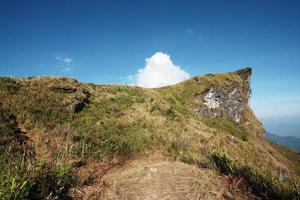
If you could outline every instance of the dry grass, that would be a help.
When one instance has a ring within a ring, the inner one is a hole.
[[[226,176],[220,176],[213,170],[205,168],[200,168],[179,162],[173,160],[165,156],[163,152],[159,151],[152,151],[146,156],[137,158],[129,162],[124,166],[113,169],[102,177],[101,182],[82,188],[79,191],[75,189],[74,197],[80,199],[230,199],[233,195],[237,199],[248,199],[249,195],[245,197],[239,190],[240,186],[235,183],[230,181]]]
[[[209,158],[212,152],[219,149],[225,149],[237,163],[246,164],[251,164],[261,171],[270,173],[277,177],[280,170],[287,170],[291,179],[300,182],[299,155],[268,143],[262,135],[263,131],[261,123],[256,119],[251,110],[247,108],[244,114],[244,120],[241,125],[221,119],[215,119],[213,123],[209,123],[204,118],[193,113],[193,108],[200,105],[202,101],[196,101],[195,96],[213,86],[218,87],[230,88],[236,85],[242,86],[246,93],[248,89],[238,75],[231,73],[226,74],[210,75],[194,78],[173,86],[157,89],[145,89],[137,87],[119,86],[98,86],[90,84],[83,84],[71,78],[65,78],[43,77],[27,79],[17,79],[1,85],[0,96],[1,102],[15,114],[20,127],[27,132],[36,150],[37,160],[56,165],[70,165],[74,171],[83,166],[93,162],[104,163],[111,159],[128,158],[133,158],[138,155],[142,155],[154,146],[159,149],[163,149],[169,153],[171,157],[189,164],[208,168],[210,167]],[[182,167],[187,170],[187,176],[190,176],[189,170],[196,168],[179,162],[161,161],[161,164],[149,163],[156,168],[171,169],[173,164],[178,177],[185,175],[178,171]],[[90,95],[89,100],[80,112],[73,112],[67,109],[68,105],[87,94],[87,90]],[[147,171],[133,164],[141,174]],[[170,176],[169,172],[163,170],[161,176]],[[200,169],[198,179],[200,180],[204,169]],[[183,188],[182,195],[186,193],[188,188]],[[199,191],[206,187],[200,184]],[[13,88],[13,92],[9,89],[1,89],[5,87]],[[127,176],[120,176],[126,182]],[[126,186],[124,190],[129,191],[130,186]],[[170,189],[174,189],[175,185],[170,185]],[[134,173],[134,169],[127,172]],[[191,179],[189,184],[195,183]],[[109,195],[105,191],[103,195]],[[138,161],[145,164],[145,161]]]

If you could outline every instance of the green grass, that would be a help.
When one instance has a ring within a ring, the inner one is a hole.
[[[234,84],[242,84],[241,77],[235,74],[231,73],[227,73],[225,74],[210,75],[206,75],[199,77],[194,77],[193,79],[189,79],[179,84],[174,85],[169,87],[165,87],[158,89],[158,91],[166,100],[175,97],[174,102],[175,100],[178,105],[185,105],[190,104],[196,94],[200,94],[204,92],[207,88],[216,87],[223,87],[223,88],[232,86]],[[250,87],[249,86],[245,86],[245,90],[246,90]],[[243,86],[245,85],[244,83]]]
[[[262,188],[258,183],[268,184],[264,178],[259,178],[258,171],[243,166],[237,167],[235,162],[218,154],[211,163],[210,153],[214,148],[221,146],[233,152],[236,157],[250,160],[258,166],[263,162],[275,163],[273,157],[266,153],[264,158],[260,156],[261,149],[253,151],[256,147],[249,135],[245,128],[230,120],[219,118],[207,118],[199,116],[193,112],[195,96],[210,87],[230,87],[234,84],[240,84],[240,77],[233,74],[223,74],[219,75],[198,77],[170,87],[155,89],[144,89],[136,87],[118,86],[98,86],[81,84],[71,79],[48,78],[19,80],[11,79],[1,79],[0,85],[1,89],[0,96],[1,101],[9,108],[11,113],[5,114],[0,109],[0,137],[15,135],[17,127],[16,123],[6,123],[12,112],[17,117],[16,122],[31,133],[42,134],[38,137],[46,139],[37,142],[51,153],[50,164],[46,164],[35,155],[25,156],[23,150],[16,150],[12,157],[6,151],[10,146],[2,146],[0,178],[1,191],[6,199],[23,199],[36,192],[34,198],[39,199],[51,194],[63,198],[76,178],[73,173],[74,167],[71,162],[95,160],[93,161],[100,162],[110,158],[129,158],[145,152],[151,147],[168,150],[171,154],[183,162],[202,167],[212,167],[212,162],[224,167],[221,171],[245,177],[250,180],[254,179],[258,188]],[[68,111],[67,107],[77,96],[81,97],[87,89],[90,94],[89,101],[81,111],[76,113]],[[75,92],[65,92],[49,90],[49,85],[61,86],[68,84],[77,88]],[[227,139],[227,134],[246,142],[233,142]],[[294,160],[295,154],[281,153],[290,160]],[[279,156],[276,161],[285,164]],[[52,145],[59,147],[53,151]],[[266,172],[272,168],[265,167]],[[271,157],[267,161],[262,159]],[[253,162],[253,157],[258,161]],[[10,142],[4,145],[12,145]],[[245,145],[243,149],[240,145]],[[17,166],[17,171],[13,166]],[[264,190],[259,189],[259,193]]]
[[[27,171],[26,168],[29,164],[27,159],[20,153],[18,148],[12,144],[11,145],[1,146],[0,149],[0,195],[1,199],[24,199],[29,193],[29,180],[30,172]],[[7,149],[9,148],[13,149],[14,153],[7,155]]]
[[[179,158],[179,160],[185,163],[193,165],[200,167],[208,168],[212,168],[212,166],[210,161],[208,158],[201,154],[201,152],[194,150],[186,149],[178,147],[177,147],[175,143],[172,143],[170,149],[169,147],[169,152]]]
[[[126,108],[127,107],[133,106],[132,105],[134,102],[132,98],[132,97],[125,95],[119,95],[114,98],[113,96],[110,100],[114,103],[118,105]]]
[[[63,198],[67,193],[70,187],[76,185],[76,177],[71,170],[71,168],[65,165],[52,163],[53,164],[41,165],[36,161],[34,149],[30,145],[26,144],[24,139],[21,135],[21,131],[19,130],[16,118],[9,110],[5,109],[0,104],[0,181],[0,199],[10,200],[33,199],[46,199],[52,197]]]
[[[0,137],[7,136],[16,136],[20,133],[17,127],[16,121],[16,117],[10,113],[9,112],[8,110],[4,108],[2,104],[0,102]]]
[[[249,140],[248,137],[249,133],[243,127],[239,127],[239,125],[233,121],[228,119],[226,119],[219,117],[214,118],[202,117],[202,121],[209,127],[217,129],[219,131],[229,134],[238,138],[244,141],[248,141]]]
[[[103,125],[98,131],[93,130],[89,130],[89,134],[84,134],[83,140],[87,145],[86,150],[86,154],[92,157],[102,160],[109,156],[123,156],[128,157],[133,155],[141,151],[146,149],[152,142],[152,138],[153,136],[151,132],[151,125],[141,122],[125,123],[121,123],[115,120],[108,123]]]
[[[299,175],[300,177],[300,157],[299,155],[300,153],[296,153],[288,148],[281,145],[277,144],[273,142],[269,142],[272,147],[276,149],[277,155],[273,155],[276,156],[280,155],[286,158],[289,162],[293,161],[293,165],[290,166],[290,168],[294,170],[298,177]]]
[[[16,81],[15,79],[8,77],[0,77],[0,90],[5,90],[9,92],[9,93],[13,93],[17,92],[20,86]]]
[[[50,164],[46,165],[39,165],[31,155],[34,153],[29,149],[24,151],[19,145],[18,142],[13,142],[4,146],[0,146],[0,199],[12,200],[31,199],[46,199],[51,197],[54,198],[63,198],[67,193],[70,187],[75,186],[78,180],[71,170],[71,168],[64,165],[54,166]]]
[[[49,198],[49,197],[62,199],[67,197],[67,193],[71,187],[75,186],[77,183],[77,178],[71,171],[71,167],[67,166],[64,165],[55,167],[55,166],[48,165],[38,170],[36,173],[31,179],[30,181],[31,183],[30,187],[28,191],[28,197],[32,199],[42,199]]]
[[[273,176],[269,174],[265,174],[258,171],[255,167],[246,165],[240,165],[233,161],[227,154],[224,150],[212,152],[211,159],[214,164],[219,171],[224,174],[230,174],[235,176],[242,177],[247,183],[252,190],[253,193],[261,198],[266,199],[275,199],[279,200],[294,199],[300,199],[299,187],[298,189],[295,183],[288,186],[286,186],[281,183]]]

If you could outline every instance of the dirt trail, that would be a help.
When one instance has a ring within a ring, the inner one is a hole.
[[[153,162],[151,163],[143,161],[138,161],[134,163],[133,162],[131,167],[123,171],[117,171],[104,177],[105,182],[109,183],[110,187],[100,195],[106,199],[220,199],[224,190],[223,186],[218,177],[213,171],[205,169],[201,170],[195,167],[178,162],[163,161]]]
[[[166,199],[204,199],[202,200],[223,199],[236,199],[248,199],[245,195],[229,192],[230,184],[227,178],[219,175],[216,171],[210,169],[202,168],[186,164],[181,162],[168,160],[157,154],[153,154],[147,158],[139,158],[129,162],[122,167],[115,168],[103,176],[99,181],[94,184],[77,190],[77,194],[71,195],[77,199],[95,199],[134,199],[153,200],[157,199],[161,200]]]
[[[135,158],[131,160],[113,160],[102,163],[94,162],[90,162],[86,165],[80,168],[78,172],[84,177],[92,178],[92,182],[90,185],[72,189],[70,193],[71,199],[80,200],[120,199],[165,200],[181,199],[185,200],[189,199],[193,200],[234,199],[253,199],[250,194],[238,185],[240,181],[233,180],[225,176],[221,176],[214,170],[206,168],[202,168],[177,161],[172,160],[159,151],[151,151],[145,156]],[[45,148],[36,144],[41,144],[39,134],[33,134],[22,127],[22,131],[34,145],[35,149],[38,153],[43,153],[43,158],[51,158],[50,154],[45,153]]]

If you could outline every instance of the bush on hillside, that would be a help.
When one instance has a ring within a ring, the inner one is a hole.
[[[0,89],[5,90],[6,90],[11,93],[12,93],[16,92],[19,88],[20,87],[18,83],[17,83],[15,79],[8,77],[0,77]]]

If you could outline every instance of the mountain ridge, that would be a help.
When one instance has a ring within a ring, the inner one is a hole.
[[[154,89],[126,86],[85,84],[71,78],[38,77],[26,78],[0,77],[0,99],[3,116],[3,131],[0,136],[1,146],[0,156],[5,162],[1,163],[0,181],[5,183],[0,188],[0,194],[8,197],[15,194],[15,199],[29,198],[33,193],[35,199],[44,199],[48,194],[52,198],[94,199],[120,199],[129,198],[138,199],[144,197],[166,199],[173,194],[179,198],[239,199],[272,198],[280,199],[299,198],[299,190],[292,185],[300,181],[300,156],[281,146],[270,143],[265,139],[263,126],[255,116],[248,104],[251,93],[250,80],[252,71],[250,67],[234,72],[219,74],[209,74],[192,78],[175,85]],[[10,155],[23,160],[19,171],[11,171],[11,164],[17,162]],[[204,172],[213,175],[204,180],[193,177],[193,173],[200,175]],[[15,191],[8,190],[16,181],[21,184],[14,187]],[[169,186],[165,191],[161,190],[162,182]],[[221,191],[217,191],[218,185],[225,185]],[[139,184],[133,184],[132,180],[140,180]],[[5,151],[14,147],[15,151]],[[171,175],[168,170],[175,171]],[[155,196],[148,196],[149,192]],[[189,177],[183,182],[184,177]]]
[[[300,139],[296,137],[290,136],[279,136],[279,135],[268,132],[266,132],[266,137],[270,140],[279,144],[287,147],[297,152],[300,152]]]

